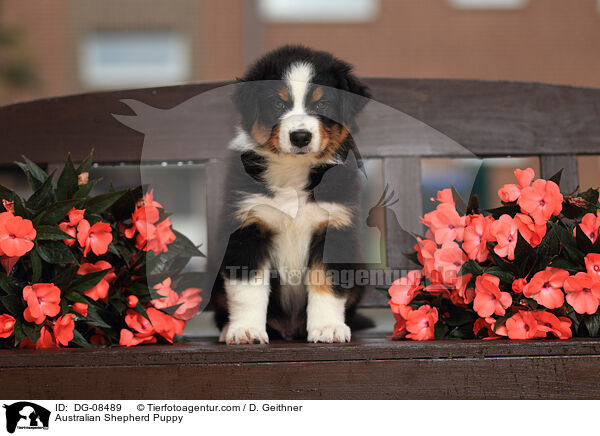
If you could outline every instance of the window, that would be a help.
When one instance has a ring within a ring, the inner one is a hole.
[[[457,8],[466,9],[520,9],[524,7],[528,4],[529,0],[448,0],[451,5]]]
[[[258,6],[260,14],[265,21],[280,22],[363,22],[373,20],[377,15],[379,8],[379,0],[305,0],[301,1],[293,0],[259,0]]]
[[[156,30],[157,31],[101,31],[93,33],[83,40],[80,55],[80,64],[81,78],[85,85],[95,88],[136,87],[166,85],[184,81],[189,77],[189,70],[190,66],[188,44],[184,37],[176,32]]]

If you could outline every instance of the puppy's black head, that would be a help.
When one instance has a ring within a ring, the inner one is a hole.
[[[285,46],[267,54],[251,66],[240,82],[234,94],[234,102],[242,117],[242,127],[260,147],[273,153],[312,154],[326,159],[334,154],[349,135],[349,129],[355,128],[355,119],[370,97],[368,90],[352,73],[352,67],[328,53],[299,46]]]

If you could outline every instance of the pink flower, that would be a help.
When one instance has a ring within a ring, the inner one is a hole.
[[[590,253],[585,256],[585,263],[587,272],[594,280],[600,281],[600,254],[594,253]]]
[[[467,260],[467,256],[462,250],[456,242],[447,242],[439,249],[434,254],[434,267],[438,272],[442,283],[450,285],[455,284],[460,270],[462,266]]]
[[[515,280],[514,280],[512,284],[512,288],[513,292],[518,293],[516,294],[522,293],[527,283],[526,279],[520,278]]]
[[[463,238],[464,227],[466,218],[460,216],[453,205],[448,203],[442,203],[437,206],[436,210],[428,213],[423,217],[422,222],[430,228],[434,235],[435,242],[441,245],[447,242],[456,241],[461,242]]]
[[[437,192],[436,200],[440,203],[446,203],[451,204],[453,207],[455,204],[452,192],[453,191],[449,188],[445,189],[444,189]]]
[[[514,260],[514,253],[518,239],[518,226],[516,221],[508,215],[504,214],[497,220],[492,223],[490,227],[490,235],[497,241],[497,245],[494,248],[494,252],[501,257],[506,257],[510,260]]]
[[[81,220],[77,227],[77,238],[80,245],[84,250],[84,256],[87,256],[90,250],[96,255],[99,256],[105,254],[108,250],[108,248],[113,239],[111,226],[107,223],[99,222],[90,227],[88,220]]]
[[[163,297],[152,300],[151,303],[154,307],[158,309],[162,309],[176,305],[179,296],[171,287],[172,282],[171,278],[167,278],[162,282],[152,287],[156,290],[157,294],[161,295]]]
[[[76,312],[80,314],[85,317],[87,317],[88,304],[80,302],[77,302],[72,305],[72,309]]]
[[[21,257],[31,250],[34,246],[33,240],[36,238],[36,232],[31,221],[18,216],[14,216],[11,212],[4,212],[0,214],[0,256],[4,255],[8,257]]]
[[[202,301],[202,297],[200,295],[202,289],[196,288],[189,288],[182,291],[176,303],[181,305],[177,309],[173,315],[175,318],[186,321],[190,319],[198,313],[199,307]]]
[[[564,281],[564,289],[567,294],[566,299],[576,312],[580,314],[586,313],[591,315],[596,312],[600,303],[600,282],[594,280],[592,276],[586,273],[581,272],[569,277]]]
[[[139,301],[138,297],[134,295],[129,295],[126,299],[126,303],[129,308],[135,308],[137,305]]]
[[[57,315],[60,311],[60,298],[61,293],[60,289],[51,283],[37,283],[31,286],[26,286],[23,290],[23,298],[27,304],[27,307],[24,311],[24,317],[27,322],[35,322],[37,325],[43,323],[47,316],[52,317]]]
[[[498,191],[498,195],[502,201],[506,203],[511,202],[517,201],[520,197],[522,189],[530,185],[534,177],[534,171],[530,168],[524,169],[526,170],[515,169],[514,174],[516,178],[519,185],[511,184],[506,184]]]
[[[71,313],[64,315],[56,320],[54,327],[54,333],[57,344],[60,344],[64,346],[68,346],[68,343],[73,339],[74,335],[74,321],[75,315]]]
[[[408,272],[407,276],[401,277],[393,282],[388,291],[392,301],[395,304],[401,304],[406,305],[411,302],[416,292],[423,288],[421,284],[421,273],[417,270]]]
[[[520,233],[527,242],[533,247],[535,247],[540,244],[542,240],[546,233],[547,228],[546,224],[537,225],[530,216],[521,213],[517,213],[514,218]]]
[[[538,337],[541,334],[538,330],[538,324],[536,319],[532,312],[526,311],[519,311],[508,319],[506,322],[506,328],[509,339],[530,339]],[[546,336],[544,332],[542,336]]]
[[[558,186],[555,182],[538,179],[530,186],[523,189],[519,198],[518,203],[522,211],[530,215],[538,226],[544,224],[549,218],[560,213],[562,208],[563,197]]]
[[[463,239],[464,239],[462,248],[467,253],[469,258],[483,263],[487,258],[489,252],[487,246],[489,232],[491,224],[493,220],[490,218],[484,217],[481,215],[472,215],[469,220],[469,224],[465,227]]]
[[[414,247],[420,264],[423,265],[422,274],[433,279],[432,274],[434,270],[434,253],[438,250],[438,246],[434,241],[427,239],[424,240],[418,237],[417,242]]]
[[[545,337],[546,333],[550,333],[559,339],[568,339],[572,337],[571,325],[572,323],[570,319],[566,317],[559,317],[547,311],[535,311],[533,314],[537,322],[538,337]]]
[[[438,322],[438,310],[428,305],[424,305],[408,313],[406,320],[406,328],[409,333],[405,337],[418,341],[434,339],[435,324]]]
[[[473,308],[478,315],[483,318],[488,317],[494,314],[501,316],[505,315],[505,310],[512,305],[512,298],[510,294],[506,292],[501,292],[499,288],[499,277],[484,273],[476,278],[475,295],[473,303]]]
[[[107,298],[110,286],[110,283],[116,279],[116,274],[110,270],[95,286],[83,292],[88,297],[95,301],[100,299],[104,300]],[[108,270],[112,268],[111,264],[105,261],[99,261],[95,263],[82,263],[76,274],[83,275]]]
[[[553,309],[561,307],[564,302],[564,294],[562,288],[565,281],[569,276],[568,271],[556,268],[548,267],[543,271],[537,272],[523,290],[523,296],[535,299],[535,301],[549,309]]]
[[[579,226],[584,233],[590,240],[593,244],[595,242],[598,236],[598,232],[600,227],[600,217],[591,213],[587,213],[583,218]],[[573,231],[574,237],[576,234],[576,228]]]
[[[16,321],[15,318],[8,314],[0,314],[0,338],[8,338],[13,334],[14,330],[14,326]]]

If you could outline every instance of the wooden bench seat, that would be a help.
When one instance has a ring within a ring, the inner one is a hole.
[[[269,345],[228,347],[208,338],[171,346],[146,346],[128,349],[82,349],[47,351],[0,350],[0,385],[4,398],[68,399],[187,398],[224,399],[264,398],[269,399],[465,398],[480,399],[505,398],[598,398],[600,381],[600,339],[520,342],[495,341],[391,342],[381,333],[377,337],[357,334],[351,343],[330,345],[276,342]],[[358,145],[364,157],[382,159],[383,176],[405,204],[412,205],[399,211],[408,227],[417,226],[422,205],[420,159],[431,157],[455,157],[461,149],[474,156],[539,156],[542,177],[550,177],[557,169],[565,168],[561,185],[564,191],[577,187],[577,155],[600,154],[600,90],[526,83],[453,80],[367,79],[375,100],[432,128],[419,136],[418,148],[414,148],[415,130],[401,128],[386,115],[385,108],[366,112],[361,135],[370,140]],[[19,159],[23,153],[36,162],[57,165],[71,151],[74,160],[81,160],[93,146],[97,162],[153,162],[187,160],[206,164],[208,249],[215,243],[218,214],[223,198],[223,151],[231,138],[236,117],[228,98],[208,98],[206,111],[182,116],[203,133],[200,146],[197,135],[161,124],[154,125],[153,140],[161,146],[144,147],[144,134],[117,121],[112,114],[133,115],[132,109],[122,101],[137,100],[155,108],[170,109],[202,93],[218,89],[224,81],[161,88],[95,93],[22,103],[0,107],[0,165]],[[390,227],[386,233],[387,265],[394,268],[409,267],[402,253],[409,248],[401,233]],[[384,293],[372,292],[364,300],[364,306],[381,306],[387,302]]]

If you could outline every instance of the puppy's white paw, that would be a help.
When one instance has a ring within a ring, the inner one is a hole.
[[[242,326],[230,325],[225,334],[225,342],[230,345],[235,344],[251,344],[256,343],[265,344],[270,342],[267,334],[265,328],[260,328],[248,326]]]
[[[338,324],[334,325],[330,325],[316,328],[311,328],[308,332],[307,341],[316,343],[320,342],[325,343],[337,343],[350,342],[351,336],[351,329],[345,324]]]

